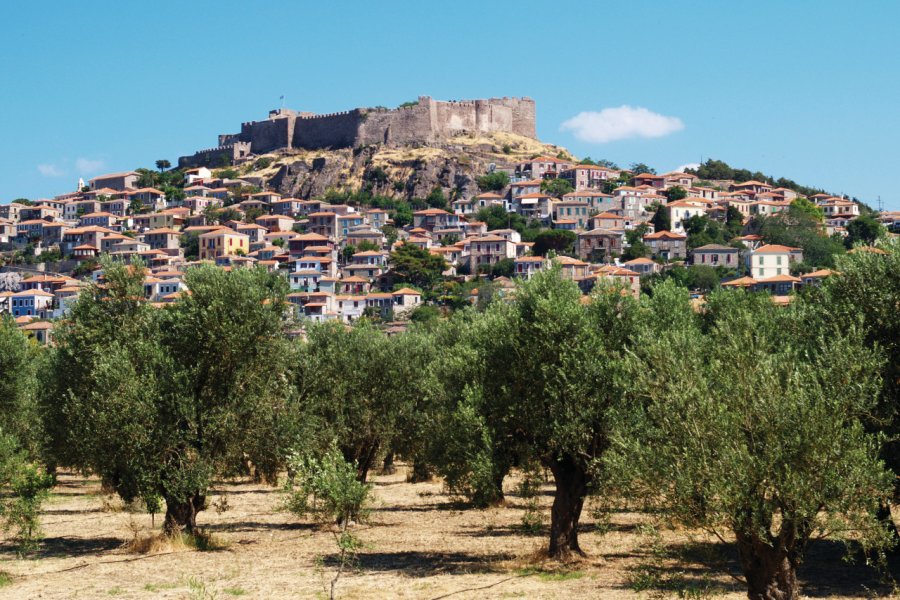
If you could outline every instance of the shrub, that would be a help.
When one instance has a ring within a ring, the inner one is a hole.
[[[483,175],[476,178],[476,182],[478,186],[483,192],[492,191],[499,191],[505,188],[509,183],[509,175],[504,171],[497,171]]]
[[[388,174],[384,168],[380,166],[377,166],[370,169],[367,174],[367,179],[374,182],[378,184],[383,184],[387,182],[389,178]]]
[[[354,519],[358,520],[365,516],[363,512],[371,491],[371,486],[358,481],[356,466],[345,461],[335,442],[320,457],[307,453],[295,453],[287,460],[294,476],[289,479],[286,490],[289,494],[284,505],[288,511],[300,516],[313,515],[326,522],[337,522],[343,524]]]
[[[265,169],[272,165],[274,159],[270,157],[262,157],[255,162],[254,167],[255,169],[260,170]]]
[[[359,539],[348,530],[351,521],[363,519],[372,487],[357,480],[357,467],[346,461],[334,441],[321,458],[308,454],[294,454],[289,460],[289,465],[294,474],[288,484],[286,507],[290,512],[300,515],[314,514],[324,521],[338,522],[338,531],[332,532],[338,549],[338,568],[329,585],[330,598],[334,599],[336,586],[343,572],[354,559],[362,545]]]

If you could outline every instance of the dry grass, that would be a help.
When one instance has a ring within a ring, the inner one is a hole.
[[[183,552],[191,549],[182,535],[171,535],[161,532],[155,533],[144,533],[138,534],[123,544],[122,549],[127,553],[144,555],[177,552]]]
[[[727,572],[737,573],[733,548],[687,531],[656,531],[647,515],[614,510],[601,536],[587,510],[581,542],[589,557],[563,566],[545,558],[545,535],[529,535],[520,527],[526,501],[512,493],[517,481],[509,481],[507,506],[471,511],[443,493],[439,482],[406,483],[406,470],[400,465],[395,474],[374,477],[376,505],[369,521],[355,530],[365,545],[354,568],[338,584],[340,598],[480,599],[485,598],[625,598],[676,597],[741,599],[747,597]],[[258,598],[319,598],[334,566],[335,545],[329,530],[277,511],[281,498],[273,488],[244,482],[222,485],[219,493],[227,493],[229,509],[221,513],[212,508],[200,514],[199,522],[211,536],[212,551],[200,552],[180,538],[172,540],[160,535],[161,517],[152,526],[147,514],[105,511],[97,482],[65,474],[46,507],[42,520],[46,536],[43,548],[33,560],[18,560],[10,546],[0,546],[0,573],[9,574],[7,585],[0,584],[0,598]],[[812,548],[808,567],[800,573],[807,594],[817,597],[866,597],[885,591],[869,568],[844,566],[838,547],[820,543]],[[551,487],[547,485],[539,496],[541,509],[549,512]]]

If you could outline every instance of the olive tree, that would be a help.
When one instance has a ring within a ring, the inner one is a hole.
[[[0,522],[5,530],[13,530],[18,552],[23,555],[35,549],[41,536],[39,518],[41,505],[48,496],[53,480],[41,463],[41,431],[35,399],[37,371],[43,358],[41,349],[20,332],[11,318],[0,314]]]
[[[36,379],[39,365],[42,360],[42,351],[19,330],[11,317],[0,314],[0,428],[8,435],[13,435],[19,443],[34,450],[40,436],[39,425],[36,402]]]
[[[553,473],[555,484],[555,494],[551,514],[549,555],[564,560],[575,554],[583,554],[578,538],[578,525],[586,496],[598,484],[591,466],[608,448],[609,416],[621,395],[620,358],[632,328],[633,302],[617,288],[603,288],[594,293],[590,307],[583,306],[581,293],[574,283],[561,278],[560,270],[558,266],[537,274],[518,288],[513,303],[494,303],[476,324],[475,340],[485,371],[480,387],[481,415],[495,433],[492,444],[516,448],[522,462],[538,462]]]
[[[324,444],[336,439],[346,461],[357,466],[359,481],[365,481],[380,452],[388,450],[400,430],[401,419],[411,418],[417,398],[423,393],[422,378],[428,363],[426,351],[410,333],[389,337],[370,324],[362,322],[350,329],[339,323],[327,323],[309,327],[308,339],[298,350],[296,375],[299,409],[306,419],[314,424],[319,434],[318,443]]]
[[[609,471],[628,483],[627,491],[687,526],[703,528],[722,539],[735,538],[750,599],[794,599],[799,594],[796,571],[809,541],[816,536],[855,537],[868,549],[883,546],[886,535],[874,513],[889,489],[890,477],[878,459],[878,439],[866,432],[859,417],[873,408],[879,387],[880,357],[865,346],[854,322],[846,322],[843,334],[808,329],[807,307],[777,308],[766,295],[722,292],[710,296],[705,328],[694,317],[687,297],[671,294],[655,306],[656,323],[646,329],[629,363],[634,386],[633,403],[620,410],[612,447],[604,462]]]
[[[483,360],[476,343],[476,321],[480,331],[491,330],[490,326],[485,327],[484,321],[491,317],[468,309],[457,312],[434,330],[434,345],[442,351],[436,352],[430,372],[435,392],[423,415],[425,452],[429,462],[443,478],[445,486],[450,493],[467,499],[475,506],[481,508],[503,501],[503,480],[517,459],[517,452],[501,419],[488,419],[488,408],[482,390],[482,383],[488,372],[489,364]],[[492,314],[501,324],[503,319],[499,305]]]
[[[248,461],[271,477],[282,464],[290,435],[291,411],[287,410],[288,389],[285,366],[285,345],[281,332],[286,283],[258,268],[227,271],[206,266],[189,269],[184,279],[191,292],[169,307],[157,309],[144,300],[142,285],[144,270],[140,264],[128,266],[105,262],[103,283],[83,291],[69,318],[59,329],[46,411],[50,429],[56,433],[56,461],[97,474],[125,499],[143,498],[150,507],[163,498],[166,503],[165,531],[196,533],[196,514],[205,508],[206,495],[215,478],[243,473]]]
[[[824,282],[820,293],[811,293],[811,300],[822,308],[821,315],[827,325],[842,329],[845,323],[862,317],[866,344],[881,348],[886,356],[882,370],[882,389],[877,407],[868,423],[870,430],[886,432],[886,437],[881,456],[895,474],[900,476],[900,242],[883,242],[878,252],[856,251],[837,258],[837,272]],[[900,477],[896,481],[892,500],[894,504],[900,502]],[[889,521],[891,513],[886,504],[881,516]]]

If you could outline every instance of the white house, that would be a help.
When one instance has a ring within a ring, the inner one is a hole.
[[[684,221],[692,217],[706,214],[707,203],[696,200],[685,199],[667,204],[665,208],[669,211],[671,226],[670,230],[677,233],[685,233]]]

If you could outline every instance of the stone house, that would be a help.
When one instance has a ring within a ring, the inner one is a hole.
[[[520,196],[527,194],[539,193],[541,190],[541,179],[529,179],[531,180],[518,181],[510,184],[510,199],[514,199]]]
[[[289,253],[293,256],[302,256],[309,248],[320,247],[334,248],[334,242],[326,236],[318,233],[305,233],[294,236],[288,243]]]
[[[101,202],[101,210],[112,214],[120,218],[125,218],[128,212],[129,204],[127,200],[121,199],[112,199]]]
[[[432,208],[413,212],[413,226],[416,228],[422,228],[429,231],[436,229],[442,229],[455,228],[459,226],[459,215],[450,213],[441,209]]]
[[[687,255],[686,235],[664,230],[650,234],[646,234],[643,238],[644,243],[650,247],[653,256],[668,261],[679,259],[685,259]]]
[[[108,212],[101,211],[84,214],[79,218],[79,227],[91,226],[95,226],[107,228],[112,230],[116,230],[119,224],[120,218]]]
[[[535,273],[548,267],[551,261],[545,257],[535,256],[523,256],[515,259],[514,264],[514,276],[524,279],[530,279]]]
[[[552,221],[555,223],[561,220],[567,220],[574,221],[575,228],[581,230],[587,228],[591,207],[588,203],[579,201],[566,200],[552,201]]]
[[[695,175],[682,172],[671,172],[663,174],[664,182],[664,186],[666,189],[677,186],[687,190],[692,187],[699,178]]]
[[[772,185],[754,180],[751,180],[740,183],[736,183],[730,186],[730,191],[747,192],[754,194],[758,194],[766,192],[770,192],[774,189]]]
[[[273,215],[278,215],[292,217],[297,217],[302,214],[303,206],[303,201],[295,198],[287,198],[275,201],[270,204],[271,210]]]
[[[345,240],[353,229],[367,227],[366,217],[362,213],[349,212],[344,214],[338,214],[336,222],[336,232],[339,240]]]
[[[504,259],[512,259],[516,257],[516,244],[508,239],[497,235],[490,234],[466,239],[463,243],[463,254],[469,256],[470,271],[475,274],[481,266],[489,267]]]
[[[422,300],[421,294],[415,290],[408,288],[402,288],[391,293],[393,299],[394,311],[395,315],[401,315],[409,312],[421,304]]]
[[[114,173],[107,174],[96,177],[89,180],[89,187],[93,190],[107,188],[119,191],[124,191],[130,189],[134,189],[137,185],[139,174],[133,170],[128,172]]]
[[[569,256],[559,255],[552,260],[561,267],[561,278],[576,281],[589,277],[590,267],[589,263],[580,260]]]
[[[146,231],[143,236],[143,241],[148,244],[151,249],[158,250],[176,250],[180,248],[180,232],[172,229],[163,228]]]
[[[737,248],[716,244],[709,244],[696,248],[692,252],[692,264],[697,265],[703,265],[715,267],[737,268],[739,264],[739,258],[740,252]]]
[[[335,212],[323,211],[311,213],[308,216],[307,232],[314,233],[329,239],[336,239],[337,227],[337,215]]]
[[[595,229],[589,231],[578,233],[576,240],[576,252],[579,257],[593,262],[609,260],[615,256],[621,255],[623,249],[624,233],[620,231],[601,229]]]
[[[60,222],[45,223],[42,228],[42,242],[46,245],[62,244],[64,233],[71,228],[68,224]]]
[[[8,204],[0,204],[0,218],[2,218],[15,223],[20,220],[20,211],[26,207],[24,205],[13,202]]]
[[[519,163],[515,167],[515,177],[536,180],[551,178],[556,178],[558,174],[572,167],[572,161],[545,156],[541,156]]]
[[[65,220],[75,220],[84,215],[97,212],[102,212],[102,206],[100,202],[96,200],[74,200],[64,205],[62,215]]]
[[[619,172],[615,170],[595,165],[574,165],[560,172],[558,177],[569,181],[575,190],[601,189],[605,181],[619,177]]]
[[[633,176],[633,185],[636,187],[645,186],[650,186],[654,188],[661,189],[665,188],[666,184],[666,177],[649,173],[643,173]]]
[[[591,190],[577,190],[563,195],[562,201],[571,201],[587,203],[592,211],[602,212],[621,208],[621,202],[611,195],[599,191]]]
[[[608,212],[604,212],[590,217],[588,221],[588,229],[623,229],[625,226],[625,218],[620,215]]]
[[[364,217],[370,226],[376,229],[380,230],[387,224],[388,216],[387,211],[380,209],[370,209],[363,212]]]
[[[511,211],[519,214],[528,219],[538,220],[542,222],[549,221],[551,214],[551,205],[553,198],[549,195],[537,192],[518,196],[511,200],[510,205]]]
[[[264,215],[255,219],[255,223],[264,227],[270,232],[281,231],[292,231],[295,222],[293,218],[289,216],[275,215]]]

